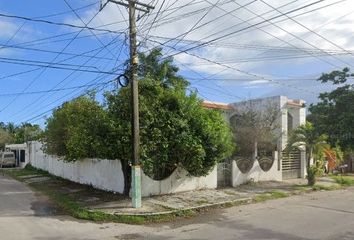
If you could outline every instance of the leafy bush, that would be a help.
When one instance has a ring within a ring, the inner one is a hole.
[[[107,140],[111,132],[110,123],[107,113],[104,110],[97,102],[89,97],[81,97],[64,104],[59,108],[54,111],[52,116],[48,119],[45,134],[45,150],[48,154],[52,154],[65,157],[65,160],[69,161],[73,161],[84,158],[96,158],[105,157],[107,150],[109,152]]]
[[[315,164],[307,168],[307,173],[308,185],[313,186],[316,182],[316,178],[322,175],[323,173],[323,168]]]

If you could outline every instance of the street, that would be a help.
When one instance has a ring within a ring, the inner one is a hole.
[[[83,239],[87,240],[94,239],[218,239],[285,239],[289,240],[306,239],[338,239],[345,240],[354,239],[354,189],[323,192],[318,192],[260,203],[219,210],[214,210],[191,219],[181,219],[171,223],[153,224],[144,226],[110,223],[100,224],[77,220],[58,212],[45,197],[33,192],[22,183],[0,175],[0,231],[2,240],[52,240],[67,239],[76,240]]]

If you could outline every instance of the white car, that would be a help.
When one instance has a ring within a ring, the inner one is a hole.
[[[0,152],[0,168],[2,168],[4,166],[8,166],[15,167],[16,165],[16,161],[15,154],[12,152]]]

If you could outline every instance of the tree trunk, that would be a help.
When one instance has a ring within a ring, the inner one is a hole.
[[[124,178],[124,189],[123,193],[125,196],[129,196],[130,191],[131,187],[131,167],[128,162],[129,161],[121,161],[122,166],[122,170]]]
[[[309,149],[308,153],[307,168],[311,167],[310,166],[311,161],[313,156],[313,150],[311,149]]]

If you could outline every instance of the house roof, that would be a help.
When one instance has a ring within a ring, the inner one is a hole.
[[[229,103],[231,104],[219,102],[214,102],[205,100],[202,102],[202,106],[206,108],[213,109],[226,110],[230,110],[235,109],[235,106],[232,105],[236,104],[239,104],[239,102],[237,103]],[[288,99],[287,98],[286,103],[288,107],[297,108],[303,108],[305,103],[305,101],[298,99]],[[253,100],[248,100],[251,101],[262,100],[264,99],[251,99]],[[249,101],[244,101],[247,102]],[[274,98],[273,96],[272,98]]]
[[[202,104],[203,107],[211,109],[229,110],[233,109],[233,107],[229,104],[217,102],[205,101],[203,101]]]
[[[7,144],[5,145],[5,149],[14,149],[12,150],[19,149],[23,149],[27,148],[27,144],[25,143],[21,144]]]
[[[305,102],[303,100],[295,99],[297,100],[288,99],[287,104],[288,106],[297,107],[301,108],[304,107]]]

